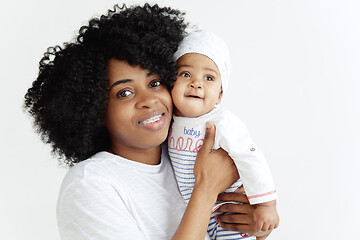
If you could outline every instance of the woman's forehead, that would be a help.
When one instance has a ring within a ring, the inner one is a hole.
[[[132,66],[125,60],[110,59],[108,62],[107,73],[107,75],[109,79],[109,84],[113,84],[116,81],[124,79],[136,79],[141,76],[142,77],[147,76],[149,72],[148,70],[144,69],[139,66]]]

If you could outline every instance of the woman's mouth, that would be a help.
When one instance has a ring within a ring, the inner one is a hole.
[[[138,122],[138,123],[140,126],[145,128],[149,130],[155,131],[161,129],[164,125],[166,121],[166,118],[165,113],[160,113],[162,114],[157,114],[155,115]]]
[[[148,124],[159,121],[162,117],[163,115],[164,117],[164,113],[160,114],[156,116],[154,116],[148,119],[141,121],[137,122],[141,125]]]

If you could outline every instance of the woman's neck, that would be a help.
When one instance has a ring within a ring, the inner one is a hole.
[[[129,160],[135,161],[141,163],[151,165],[157,165],[160,163],[161,157],[161,146],[153,147],[155,148],[142,149],[136,148],[136,149],[132,147],[118,146],[113,145],[109,151],[110,152],[116,155],[118,155]]]

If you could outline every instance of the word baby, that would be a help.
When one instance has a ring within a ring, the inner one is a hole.
[[[184,134],[187,135],[193,135],[196,137],[194,138],[199,138],[199,137],[201,133],[201,131],[199,130],[194,130],[193,128],[189,129],[186,128],[186,125],[184,128]]]

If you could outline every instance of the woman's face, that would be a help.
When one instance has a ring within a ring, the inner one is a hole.
[[[160,83],[160,76],[155,74],[150,75],[148,70],[143,69],[139,66],[134,67],[129,65],[126,61],[114,59],[110,59],[108,63],[109,93],[109,98],[105,120],[105,124],[111,136],[113,148],[116,147],[120,154],[126,155],[126,151],[133,152],[131,151],[146,150],[158,147],[167,137],[168,131],[172,116],[172,102],[170,94],[164,85]]]

